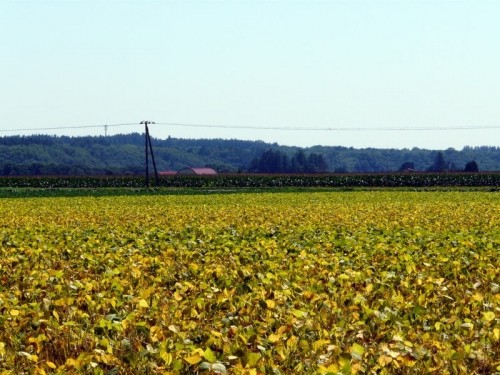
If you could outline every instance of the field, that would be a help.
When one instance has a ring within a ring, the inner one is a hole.
[[[318,191],[310,192],[91,197],[2,198],[0,202],[0,374],[72,374],[178,374],[199,373],[255,374],[448,373],[487,374],[500,372],[500,196],[497,192]]]

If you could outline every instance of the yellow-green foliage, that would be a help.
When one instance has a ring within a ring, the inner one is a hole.
[[[95,198],[5,199],[0,202],[0,373],[93,373],[97,374],[182,373],[274,374],[311,373],[492,373],[500,370],[500,263],[499,259],[500,197],[499,193],[421,192],[329,192],[321,193],[293,193]]]

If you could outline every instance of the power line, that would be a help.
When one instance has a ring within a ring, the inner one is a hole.
[[[397,127],[303,127],[285,127],[273,126],[231,125],[209,124],[177,123],[157,123],[157,125],[177,126],[184,127],[197,127],[212,128],[235,129],[267,130],[299,131],[420,131],[449,130],[453,130],[500,129],[500,125],[486,126],[463,126],[441,127],[422,126],[418,127],[401,126]]]
[[[127,126],[134,125],[138,125],[138,123],[121,123],[119,124],[109,124],[89,125],[67,126],[50,127],[34,128],[9,129],[9,130],[0,129],[0,132],[19,132],[29,131],[54,130],[59,130],[74,129],[93,128],[112,127]]]
[[[353,132],[362,131],[445,131],[468,130],[477,130],[500,129],[500,125],[481,125],[451,126],[447,127],[441,126],[431,127],[433,126],[415,126],[379,127],[316,127],[294,126],[290,127],[280,126],[270,126],[238,125],[209,124],[197,123],[181,123],[165,122],[163,123],[156,123],[156,125],[183,127],[212,128],[229,129],[256,130],[302,131],[340,131],[344,132],[355,131]],[[79,125],[73,126],[44,127],[40,128],[0,129],[0,132],[6,133],[11,132],[34,132],[48,130],[56,130],[79,129],[89,128],[116,127],[138,125],[138,123],[119,123],[117,124]]]

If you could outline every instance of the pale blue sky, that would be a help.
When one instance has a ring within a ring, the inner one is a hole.
[[[360,147],[437,148],[489,145],[500,146],[500,0],[453,1],[355,1],[196,1],[108,0],[98,1],[0,0],[0,136],[15,134],[4,130],[106,124],[133,123],[148,120],[164,123],[206,124],[263,127],[308,128],[312,130],[272,130],[213,128],[151,125],[151,134],[156,137],[256,139],[290,145],[308,146],[318,144]],[[104,134],[103,127],[78,129],[23,131],[17,134]],[[357,128],[409,128],[413,127],[439,128],[454,127],[490,127],[481,129],[418,131],[374,130],[348,131]],[[142,126],[109,127],[108,134],[142,132]],[[340,128],[345,130],[313,130],[316,128]]]

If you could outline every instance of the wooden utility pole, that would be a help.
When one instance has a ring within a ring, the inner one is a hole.
[[[159,181],[158,174],[155,161],[154,156],[148,125],[151,124],[155,124],[155,122],[149,121],[143,121],[139,124],[145,124],[145,185],[147,189],[149,186],[149,166],[148,147],[151,154],[155,175],[155,180],[156,186],[159,186]]]

